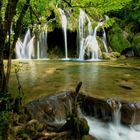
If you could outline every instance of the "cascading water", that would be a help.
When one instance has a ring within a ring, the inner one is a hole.
[[[102,39],[104,47],[107,54],[109,52],[107,46],[107,44],[106,33],[104,29],[103,27],[103,41]]]
[[[30,59],[35,58],[35,53],[34,46],[34,42],[35,36],[33,36],[29,42],[27,46],[28,48],[27,53],[28,51],[28,56],[25,58]]]
[[[65,59],[68,59],[68,55],[67,44],[67,19],[65,14],[63,10],[59,8],[59,11],[61,15],[62,29],[63,27],[64,36],[65,50]]]
[[[84,45],[85,41],[88,35],[87,36],[85,29],[86,31],[85,26],[86,21],[88,21],[88,34],[92,34],[93,33],[91,23],[85,12],[82,10],[80,10],[79,21],[78,25],[79,23],[79,59],[82,59],[83,61],[85,52]]]
[[[23,46],[21,54],[21,57],[24,59],[28,58],[28,48],[29,50],[28,45],[29,41],[30,43],[31,38],[30,29],[28,29],[25,35],[25,37],[23,42]]]
[[[118,129],[114,123],[106,123],[102,122],[99,120],[95,118],[87,117],[86,118],[87,120],[90,128],[90,132],[89,132],[91,136],[93,136],[99,140],[139,140],[140,134],[140,128],[139,130],[140,126],[138,125],[139,126],[134,126],[128,127],[130,126],[124,126],[120,124],[119,131],[118,130]]]
[[[79,52],[79,58],[80,60],[84,60],[86,56],[87,59],[96,60],[100,59],[99,58],[100,46],[99,48],[98,42],[96,38],[97,34],[97,29],[101,26],[102,26],[104,22],[99,22],[97,26],[95,28],[93,33],[93,31],[90,19],[88,17],[85,13],[84,11],[80,10],[79,21],[79,49],[80,47]],[[103,28],[103,41],[104,47],[106,52],[108,52],[107,45],[105,30]],[[86,22],[88,22],[88,27],[86,27]],[[88,30],[88,34],[87,35],[86,30]]]
[[[82,109],[83,105],[79,108],[78,107],[79,115],[80,115],[86,119],[90,128],[89,134],[98,140],[139,140],[140,134],[140,125],[125,125],[121,124],[121,120],[122,114],[121,115],[122,110],[120,110],[124,108],[124,103],[111,99],[107,100],[107,102],[103,100],[102,99],[104,107],[108,107],[110,106],[111,111],[110,113],[104,108],[105,109],[99,111],[100,104],[98,103],[102,100],[96,100],[88,97],[86,100],[86,96],[81,96],[80,99],[84,99],[84,103],[86,108]],[[73,96],[72,97],[73,92],[69,91],[63,91],[52,96],[45,98],[40,99],[29,103],[27,107],[30,111],[34,117],[35,119],[39,119],[42,123],[42,121],[48,125],[46,126],[54,126],[58,128],[62,128],[62,127],[66,122],[66,118],[72,110]],[[111,117],[108,121],[106,120],[102,121],[96,118],[107,117],[109,116],[107,115],[111,115]],[[91,115],[92,116],[86,116],[86,111],[90,111]],[[92,104],[92,99],[93,99],[93,103],[97,102],[96,107],[95,104]],[[87,101],[91,103],[88,104]]]
[[[121,108],[121,104],[117,104],[117,108],[115,108],[112,116],[113,117],[113,121],[111,122],[102,122],[96,118],[92,117],[86,117],[86,118],[88,122],[89,128],[90,126],[90,130],[89,134],[100,140],[138,140],[140,136],[140,125],[137,125],[125,126],[121,124],[121,114],[120,110]]]
[[[38,51],[36,52],[38,52],[37,59],[43,59],[47,58],[47,54],[46,56],[47,52],[47,28],[45,24],[44,29],[44,30],[40,32],[39,37],[39,42],[37,46],[38,47]]]
[[[80,10],[79,23],[79,49],[80,47],[79,52],[79,58],[80,60],[84,60],[85,54],[85,52],[89,59],[90,57],[92,58],[98,58],[98,57],[97,53],[94,53],[98,51],[94,51],[94,41],[96,45],[95,44],[95,48],[97,48],[97,40],[96,42],[95,38],[92,37],[93,32],[90,20],[83,10]],[[86,34],[86,30],[85,25],[86,22],[88,22],[88,28],[87,26],[88,32],[88,34]],[[92,54],[89,53],[93,52],[92,53]]]
[[[113,114],[113,122],[117,129],[118,132],[119,130],[119,129],[121,122],[121,115],[120,108],[121,110],[121,105],[118,101],[117,108],[114,109]]]
[[[35,35],[32,37],[31,38],[30,31],[29,29],[28,29],[25,35],[25,37],[23,42],[23,44],[19,38],[16,44],[16,58],[19,59],[45,59],[48,57],[46,56],[47,50],[47,29],[45,25],[44,27],[46,28],[42,31],[40,31],[39,36],[39,40],[37,40],[37,45],[35,45],[35,37],[36,39]]]
[[[92,60],[98,60],[99,58],[99,49],[100,51],[99,47],[98,42],[96,38],[97,31],[98,27],[102,26],[102,22],[99,22],[97,26],[95,27],[93,35],[89,34],[86,38],[87,39],[83,39],[84,41],[83,46],[80,46],[81,50],[80,48],[81,51],[80,52],[79,59],[82,59],[83,60],[85,56],[85,52],[89,59],[90,58]]]
[[[107,45],[107,39],[105,29],[103,27],[103,39],[102,39],[104,47],[106,53],[109,53]],[[105,16],[105,20],[108,20],[109,18],[106,14]]]
[[[22,54],[21,54],[23,46],[23,44],[20,39],[19,37],[16,43],[16,58],[18,59],[22,59]]]
[[[33,47],[33,43],[34,37],[31,38],[30,31],[30,29],[28,29],[25,35],[23,43],[21,42],[20,37],[18,40],[16,44],[16,53],[17,59],[29,59],[32,57],[30,55],[33,53],[31,52]],[[30,47],[31,45],[31,49]]]
[[[79,49],[80,47],[79,54],[80,54],[79,57],[79,59],[81,54],[84,41],[84,31],[85,17],[86,17],[84,11],[82,10],[80,10],[79,21]]]

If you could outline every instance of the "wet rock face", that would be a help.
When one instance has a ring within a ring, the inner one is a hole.
[[[90,116],[91,116],[101,119],[105,121],[111,121],[112,119],[113,106],[112,108],[111,105],[112,104],[110,100],[106,101],[108,100],[99,99],[94,97],[87,96],[83,94],[80,95],[80,100],[84,101],[82,103],[81,105],[80,103],[81,112],[82,110],[83,114]]]
[[[82,95],[81,96],[82,100],[84,100],[84,101],[81,105],[81,110],[87,115],[94,116],[101,119],[105,121],[109,121],[113,119],[113,112],[117,110],[120,110],[121,114],[121,122],[125,124],[140,124],[140,103],[129,102],[123,101],[119,101],[112,99],[100,99],[88,96]]]
[[[114,111],[119,110],[121,113],[121,122],[127,124],[140,124],[140,103],[129,102],[123,101],[119,101],[112,99],[100,99],[93,97],[87,96],[83,94],[80,94],[79,97],[80,108],[83,114],[96,117],[105,121],[112,121],[113,119],[113,115]],[[46,98],[34,101],[33,101],[27,105],[27,108],[31,113],[33,117],[41,122],[48,124],[48,123],[53,122],[58,122],[64,120],[68,116],[72,109],[72,102],[73,96],[72,98],[73,92],[71,91],[67,91],[65,92],[57,93],[56,95]]]
[[[122,106],[121,110],[122,122],[128,124],[132,123],[133,124],[140,124],[140,103],[128,102],[126,102],[122,101]]]
[[[48,122],[61,121],[65,119],[67,115],[70,111],[71,107],[72,98],[70,94],[70,92],[61,92],[63,93],[59,93],[53,96],[51,96],[47,98],[37,100],[30,102],[27,106],[27,108],[31,113],[33,117],[34,118],[40,121],[41,122],[47,123]]]
[[[132,48],[128,48],[124,49],[121,53],[121,55],[125,55],[127,57],[134,57],[134,52]]]

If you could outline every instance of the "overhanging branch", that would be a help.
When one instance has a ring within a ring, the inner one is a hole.
[[[75,8],[73,7],[86,8],[91,8],[96,6],[93,5],[72,5],[70,0],[70,2],[69,2],[66,0],[61,0],[64,2],[70,7]]]
[[[16,14],[16,10],[17,4],[19,0],[15,0],[15,1],[12,0],[8,0],[8,3],[6,8],[5,17],[4,22],[5,20],[4,28],[5,26],[5,31],[8,32],[8,28],[12,26],[11,25],[13,18]]]
[[[72,1],[69,2],[65,0],[62,0],[66,3],[68,3],[66,4],[70,7],[72,7],[71,2]]]
[[[31,6],[30,7],[31,12],[35,15],[35,16],[38,22],[41,24],[41,22],[38,17],[37,15]]]

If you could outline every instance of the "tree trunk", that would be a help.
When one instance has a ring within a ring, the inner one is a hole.
[[[11,28],[13,18],[16,14],[16,10],[17,4],[19,0],[8,0],[8,3],[6,8],[4,22],[1,15],[2,3],[4,1],[0,1],[0,92],[2,92],[4,93],[8,91],[8,87],[10,75],[11,67],[11,61],[12,57],[16,42],[21,32],[22,22],[23,22],[23,18],[29,6],[30,2],[30,0],[26,0],[26,3],[25,3],[21,12],[17,21],[16,26],[14,40],[12,44],[12,46],[10,49],[10,44],[9,46],[9,48],[10,52],[8,61],[7,66],[7,70],[5,75],[4,66],[4,62],[3,64],[4,56],[4,51],[5,43],[8,31],[9,31],[9,37],[10,37],[10,26]],[[11,42],[10,43],[10,38],[9,40],[9,45]]]
[[[21,32],[23,19],[29,6],[30,2],[30,0],[26,0],[26,2],[23,7],[18,19],[16,25],[14,32],[15,32],[14,40],[12,44],[12,47],[11,47],[8,61],[7,66],[6,81],[5,86],[5,90],[8,90],[9,81],[10,77],[11,70],[12,58],[15,46],[19,36],[20,36]]]
[[[1,22],[0,25],[0,93],[3,92],[4,92],[5,78],[5,73],[4,69],[3,56],[4,49],[5,39],[6,33],[4,29],[3,31],[3,26]]]
[[[5,43],[8,31],[11,26],[12,20],[16,13],[16,8],[18,0],[14,1],[12,0],[8,0],[8,2],[5,13],[5,17],[4,22],[1,15],[0,18],[0,92],[4,93],[7,92],[5,88],[6,80],[4,68],[4,62],[3,64],[4,56],[4,51]],[[2,10],[1,12],[2,6],[2,2],[4,1],[1,1],[0,4],[0,15],[2,14]]]

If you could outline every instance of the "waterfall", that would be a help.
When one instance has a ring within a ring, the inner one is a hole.
[[[28,59],[28,53],[29,47],[28,49],[28,44],[31,39],[30,29],[28,29],[25,35],[23,43],[23,46],[22,50],[21,55],[23,59]]]
[[[103,22],[99,22],[97,26],[95,28],[93,33],[92,34],[91,26],[88,26],[88,29],[89,33],[85,39],[83,35],[80,31],[79,36],[82,35],[81,37],[78,38],[82,38],[80,40],[80,48],[79,59],[84,60],[85,54],[88,58],[89,59],[94,60],[98,60],[99,58],[99,49],[100,51],[99,47],[98,42],[96,38],[97,30],[99,27],[103,25]],[[89,25],[91,24],[90,20],[88,20]],[[84,31],[84,29],[81,30]]]
[[[35,38],[31,38],[30,29],[28,29],[25,35],[23,42],[20,40],[20,38],[17,40],[16,45],[16,55],[17,59],[27,59],[31,58],[30,54],[32,54],[31,50],[33,49],[30,48],[30,44],[32,48],[33,46],[33,39]]]
[[[103,39],[102,39],[104,47],[106,53],[109,53],[107,46],[107,41],[105,29],[103,27]],[[108,20],[109,18],[106,14],[105,16],[105,20]]]
[[[79,59],[80,59],[84,60],[85,54],[85,52],[88,57],[89,59],[91,56],[91,59],[95,60],[93,59],[98,59],[98,43],[95,37],[90,35],[88,36],[87,37],[84,42],[83,45],[82,51],[80,53]]]
[[[47,28],[45,24],[44,28],[45,27],[43,31],[40,32],[39,37],[39,41],[37,45],[37,49],[38,51],[37,50],[38,56],[37,54],[37,59],[43,59],[47,58],[47,54],[46,56],[47,52]]]
[[[99,49],[100,51],[99,47],[98,42],[96,38],[97,34],[97,29],[104,24],[102,23],[104,22],[99,22],[97,26],[95,27],[93,35],[92,46],[92,55],[91,59],[99,59]]]
[[[89,131],[89,135],[95,137],[95,139],[102,140],[139,140],[140,136],[140,125],[132,125],[130,126],[121,124],[120,119],[121,121],[121,112],[124,106],[123,107],[124,104],[118,101],[111,99],[107,100],[107,102],[103,100],[102,105],[108,107],[110,106],[112,119],[108,120],[101,121],[96,118],[106,117],[107,113],[104,107],[103,111],[101,106],[101,100],[95,100],[95,98],[87,98],[90,100],[86,100],[86,96],[82,96],[85,98],[81,98],[82,97],[81,95],[80,99],[80,100],[84,99],[85,109],[85,111],[90,111],[91,115],[91,116],[86,116],[87,114],[83,112],[81,107],[84,107],[83,104],[79,109],[78,107],[79,114],[81,117],[85,117],[88,123],[90,129]],[[47,126],[61,128],[66,123],[66,119],[69,114],[72,110],[73,97],[72,94],[74,92],[68,91],[64,91],[51,96],[50,96],[46,98],[39,99],[31,102],[27,105],[27,109],[30,111],[33,116],[33,118],[37,119],[42,122],[44,122]],[[92,99],[93,99],[93,104],[92,104],[91,100]],[[92,116],[93,114],[95,117]],[[94,103],[96,102],[97,104]]]
[[[120,123],[121,119],[121,115],[120,108],[121,110],[121,105],[120,102],[117,106],[117,109],[114,110],[113,115],[113,122],[116,127],[118,130],[119,132],[119,129],[121,122]]]
[[[84,60],[85,59],[85,55],[86,55],[88,59],[92,59],[92,60],[96,59],[96,61],[99,57],[98,52],[99,54],[99,48],[98,43],[96,38],[96,34],[97,30],[101,23],[97,23],[99,24],[95,27],[94,32],[93,31],[90,19],[89,18],[83,10],[80,10],[79,21],[79,58],[80,60]],[[86,28],[86,22],[88,22],[88,26]],[[88,32],[85,31],[89,30],[88,31]]]
[[[25,35],[23,43],[20,39],[20,37],[18,40],[16,44],[16,58],[19,59],[46,59],[47,57],[46,53],[47,55],[47,29],[46,24],[43,29],[42,31],[40,28],[39,35],[39,39],[36,41],[37,43],[35,47],[35,37],[36,39],[35,34],[32,38],[30,34],[30,29],[28,29]]]
[[[19,37],[16,43],[16,58],[18,59],[22,59],[22,55],[21,54],[23,46],[23,44],[20,39]]]
[[[26,53],[27,53],[25,60],[26,59],[30,59],[34,58],[35,55],[34,50],[34,40],[35,36],[33,36],[27,45],[27,49],[28,48]]]
[[[37,59],[40,59],[40,54],[39,45],[39,41],[37,41]]]
[[[30,59],[34,57],[34,40],[35,36],[34,35],[31,39],[30,30],[28,29],[25,35],[23,43],[21,42],[20,37],[16,43],[16,55],[17,59]]]
[[[67,44],[67,19],[65,14],[63,10],[59,8],[59,11],[61,15],[62,29],[63,27],[64,37],[65,51],[65,59],[68,59],[68,55]]]
[[[87,18],[87,17],[86,13],[82,10],[80,10],[79,20],[78,25],[79,23],[78,27],[79,25],[79,59],[82,59],[83,61],[84,57],[84,45],[85,39],[87,36],[85,32],[85,25]],[[88,30],[90,33],[91,34],[92,27],[90,27],[91,24],[89,23],[91,23],[88,17],[88,22],[89,20],[88,25]]]
[[[86,16],[88,21],[88,31],[89,35],[92,35],[93,31],[91,22],[88,16]]]
[[[140,136],[140,125],[131,125],[131,127],[122,125],[120,122],[121,117],[120,108],[121,110],[121,105],[119,104],[118,108],[114,110],[113,115],[113,122],[103,122],[96,118],[92,117],[84,117],[87,119],[88,123],[88,124],[90,128],[89,134],[100,140],[115,140],[113,139],[118,140],[138,140]]]
[[[87,59],[94,60],[98,60],[99,58],[100,49],[96,36],[97,38],[97,29],[101,26],[103,26],[104,22],[98,22],[97,26],[94,29],[94,33],[93,31],[91,22],[89,18],[83,10],[80,10],[79,21],[78,25],[79,27],[79,59],[82,60]],[[104,28],[103,29],[103,42],[104,48],[106,53],[108,53],[107,42],[106,38],[106,34]],[[88,24],[85,23],[89,22],[88,23]],[[106,18],[107,20],[107,17]]]
[[[106,33],[104,29],[103,27],[103,41],[102,39],[104,47],[107,54],[109,52],[107,46],[107,44]]]

